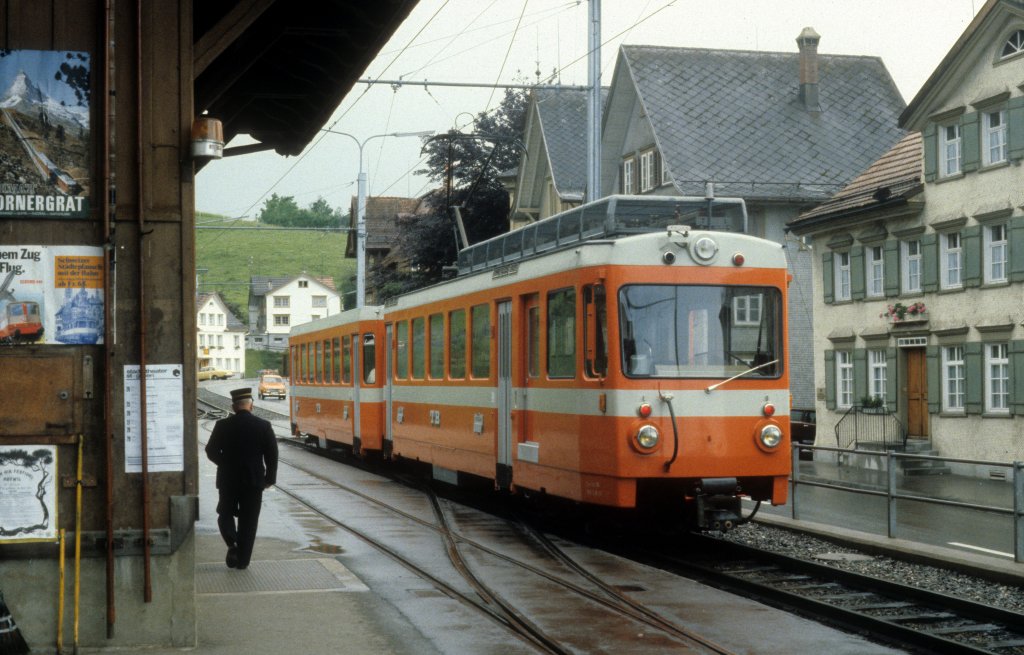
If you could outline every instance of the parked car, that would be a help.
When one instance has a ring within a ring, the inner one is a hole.
[[[260,376],[258,386],[258,396],[261,400],[267,397],[275,397],[281,399],[286,397],[287,390],[284,379],[281,376],[272,374],[265,374]]]
[[[813,409],[805,409],[795,408],[791,410],[791,441],[803,445],[813,446],[815,442],[816,430],[816,411]],[[802,460],[813,460],[813,450],[801,448],[799,452],[799,458]]]
[[[230,378],[233,374],[232,372],[218,367],[210,366],[201,367],[197,375],[198,381],[211,380],[221,380]]]

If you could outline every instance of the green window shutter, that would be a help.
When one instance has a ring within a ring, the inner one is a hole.
[[[834,301],[834,276],[833,253],[825,251],[822,255],[822,272],[824,300],[825,304],[832,304]]]
[[[1024,384],[1017,381],[1024,381],[1024,341],[1019,340],[1009,341],[1010,367],[1010,409],[1012,414],[1024,414]]]
[[[983,400],[984,396],[984,368],[982,352],[984,345],[980,342],[966,342],[964,346],[965,369],[964,373],[966,390],[965,409],[967,414],[978,414],[982,413],[984,406]]]
[[[1016,217],[1009,220],[1009,250],[1010,280],[1016,282],[1024,281],[1024,218]]]
[[[824,351],[825,371],[825,395],[826,407],[831,410],[836,409],[836,382],[835,359],[835,353],[832,349]]]
[[[921,240],[922,290],[928,292],[934,292],[938,290],[939,268],[939,263],[938,242],[937,235],[933,233],[922,235]]]
[[[865,296],[866,286],[865,275],[864,250],[863,246],[856,246],[851,251],[851,300],[862,300]]]
[[[884,292],[887,297],[898,296],[900,291],[899,254],[899,241],[885,241],[884,246]]]
[[[930,414],[938,414],[941,410],[942,402],[941,371],[941,360],[938,346],[927,346],[926,351],[927,385],[928,397],[928,410]]]
[[[1009,99],[1007,107],[1008,151],[1008,155],[1011,160],[1019,160],[1024,158],[1024,96],[1017,96]]]
[[[962,245],[963,267],[962,279],[964,287],[976,287],[981,284],[982,276],[982,234],[980,225],[973,225],[962,229]]]
[[[854,393],[853,404],[859,405],[862,398],[868,395],[867,366],[867,351],[864,349],[854,349],[853,354],[853,373]]]
[[[924,167],[925,181],[930,182],[935,180],[937,176],[938,164],[938,147],[937,149],[938,135],[935,124],[929,124],[922,132],[924,155]]]
[[[960,123],[962,139],[962,171],[967,172],[977,170],[980,164],[980,144],[979,121],[979,114],[975,112],[971,112],[961,117]]]
[[[897,378],[897,358],[898,352],[897,348],[891,347],[886,349],[886,395],[885,400],[887,408],[890,412],[895,412],[897,408],[898,397],[897,392],[899,380]]]

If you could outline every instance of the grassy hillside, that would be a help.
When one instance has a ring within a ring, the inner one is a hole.
[[[339,293],[354,287],[355,259],[344,259],[347,233],[296,232],[254,229],[256,224],[247,221],[225,222],[225,218],[197,212],[197,225],[227,225],[250,228],[239,230],[196,229],[196,263],[200,293],[219,292],[242,322],[247,323],[248,284],[251,276],[292,276],[305,272],[312,275],[333,277]]]

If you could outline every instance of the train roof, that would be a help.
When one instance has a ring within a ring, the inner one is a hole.
[[[368,305],[361,308],[347,310],[292,327],[289,334],[295,336],[315,332],[320,330],[363,321],[379,321],[383,315],[383,307],[378,305]]]
[[[571,247],[583,241],[662,231],[671,225],[684,225],[694,228],[746,233],[746,209],[742,198],[659,196],[635,196],[613,195],[580,206],[460,250],[457,265],[459,276],[479,272],[553,251]]]

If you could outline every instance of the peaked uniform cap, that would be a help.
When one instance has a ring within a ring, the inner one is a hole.
[[[252,400],[252,388],[242,388],[229,391],[233,402],[238,402],[242,400]]]

